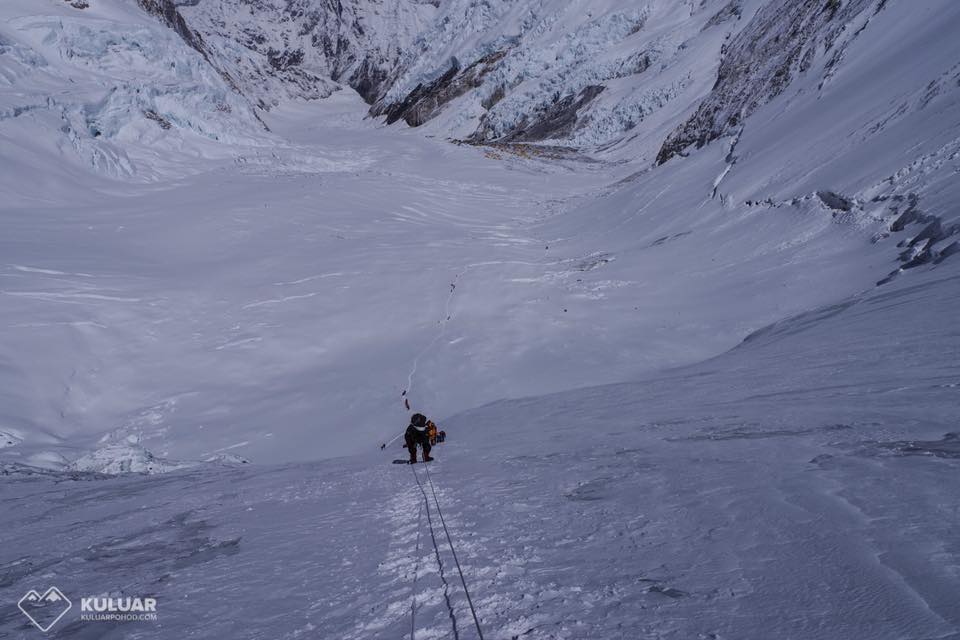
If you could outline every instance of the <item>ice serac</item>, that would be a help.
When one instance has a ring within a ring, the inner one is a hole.
[[[384,90],[384,83],[405,48],[435,10],[434,4],[405,0],[388,0],[384,2],[293,0],[192,0],[185,2],[170,0],[138,0],[141,6],[174,28],[188,44],[204,54],[213,66],[262,109],[269,110],[286,99],[320,99],[328,96],[343,84],[349,85],[369,102],[378,99]]]
[[[270,109],[287,99],[322,99],[343,84],[355,89],[370,105],[370,115],[414,126],[428,125],[435,134],[482,143],[501,141],[545,142],[586,149],[608,148],[630,140],[632,152],[652,159],[663,140],[663,130],[672,129],[710,92],[724,43],[741,28],[762,0],[706,0],[695,4],[655,0],[642,4],[618,0],[585,6],[571,0],[527,4],[497,0],[452,0],[442,3],[419,0],[338,0],[330,2],[307,0],[138,0],[141,6],[174,29],[244,95],[262,109]]]
[[[370,114],[394,121],[401,118],[414,127],[426,124],[439,133],[480,143],[514,141],[555,143],[586,149],[609,148],[630,138],[634,152],[653,154],[662,140],[662,129],[676,126],[678,119],[710,91],[723,42],[745,24],[740,15],[758,2],[719,2],[681,3],[657,1],[640,4],[616,1],[585,5],[567,0],[522,5],[501,1],[453,0],[442,5],[435,21],[404,53],[383,97],[372,105]],[[660,136],[655,144],[647,138]]]
[[[158,17],[171,28],[191,47],[201,54],[210,65],[217,69],[226,81],[235,89],[239,91],[236,82],[211,54],[201,35],[189,27],[180,12],[177,3],[173,0],[137,0],[138,5],[147,12]]]
[[[231,143],[249,144],[265,133],[250,103],[235,90],[230,75],[216,72],[202,40],[187,30],[179,36],[131,4],[101,1],[82,9],[69,3],[4,2],[0,23],[0,127],[6,164],[0,182],[8,200],[19,194],[32,201],[38,194],[70,189],[66,172],[76,171],[138,181],[152,181],[183,169],[182,158],[224,157]],[[168,15],[172,23],[185,29],[174,11]],[[192,39],[192,46],[184,45],[184,34]],[[53,176],[59,176],[52,185],[43,184]]]

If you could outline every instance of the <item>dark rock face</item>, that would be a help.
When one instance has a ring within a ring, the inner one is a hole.
[[[825,190],[815,192],[817,196],[825,206],[836,211],[849,212],[853,207],[853,203],[846,197],[833,191]]]
[[[302,64],[304,59],[304,52],[300,49],[289,51],[278,51],[272,48],[268,50],[267,57],[268,61],[272,67],[278,71],[285,71]]]
[[[507,48],[487,55],[462,68],[457,60],[453,59],[448,70],[431,82],[417,85],[402,101],[392,103],[376,102],[370,110],[372,116],[386,116],[386,124],[392,124],[402,119],[410,126],[419,126],[436,116],[447,103],[482,85],[485,79],[510,52]],[[578,112],[604,91],[603,85],[589,85],[577,93],[564,96],[554,95],[552,100],[541,105],[505,134],[496,135],[482,122],[468,140],[472,143],[505,142],[532,142],[569,136],[578,124]],[[508,89],[500,84],[481,105],[488,111],[505,97]],[[627,75],[644,72],[650,65],[649,56],[641,53]]]
[[[542,106],[521,121],[520,125],[498,140],[504,142],[533,142],[568,137],[580,122],[578,115],[579,110],[587,105],[605,90],[604,85],[589,85],[576,94],[571,94],[561,98],[557,94],[550,103]],[[474,135],[471,141],[482,141],[487,139],[487,133],[482,125]]]
[[[483,57],[462,69],[455,58],[447,71],[428,84],[420,84],[401,101],[389,104],[374,104],[369,113],[374,116],[385,116],[388,125],[402,119],[412,127],[420,126],[438,114],[445,104],[481,85],[484,79],[508,53],[505,49]],[[507,134],[496,138],[495,142],[531,142],[568,136],[578,123],[578,111],[606,89],[601,85],[591,85],[574,94],[563,97],[556,95],[551,102],[543,105]],[[481,121],[480,127],[467,141],[473,143],[484,143],[494,141]],[[488,110],[505,96],[505,87],[497,88],[483,106]]]
[[[147,110],[143,112],[144,117],[157,123],[160,128],[164,130],[169,130],[172,126],[170,122],[165,118],[161,116],[153,110]]]
[[[692,146],[700,147],[737,129],[745,119],[758,108],[780,95],[796,76],[809,70],[818,51],[842,51],[847,43],[858,35],[863,29],[852,32],[847,25],[874,4],[878,12],[884,2],[874,0],[776,0],[760,9],[751,21],[728,46],[720,66],[715,86],[690,118],[667,137],[657,157],[656,164],[662,164]],[[720,11],[720,15],[735,11],[731,8]],[[830,73],[829,61],[824,72]]]
[[[742,15],[742,7],[741,0],[731,0],[726,5],[710,18],[703,28],[704,31],[713,27],[718,26],[734,19],[740,19]]]
[[[360,64],[351,74],[347,82],[367,103],[372,104],[381,97],[387,88],[388,76],[387,70],[379,65],[377,61],[367,57]]]
[[[504,50],[492,53],[477,60],[462,70],[458,61],[453,59],[448,70],[438,78],[425,85],[421,83],[401,101],[387,105],[375,104],[369,112],[374,116],[385,115],[387,124],[391,124],[401,119],[411,126],[419,126],[436,115],[445,104],[479,86],[487,74],[494,69],[498,62],[508,53]]]

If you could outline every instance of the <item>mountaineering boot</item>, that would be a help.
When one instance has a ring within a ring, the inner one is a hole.
[[[423,461],[426,462],[433,461],[434,459],[433,457],[429,457],[431,456],[425,454],[423,458]]]
[[[410,432],[409,434],[409,427],[407,432],[404,437],[405,442],[404,447],[408,450],[409,456],[410,464],[415,464],[416,462],[417,449],[416,440]]]

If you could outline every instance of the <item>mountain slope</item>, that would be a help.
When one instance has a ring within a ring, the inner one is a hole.
[[[717,355],[768,323],[857,294],[905,271],[940,269],[956,250],[957,89],[949,74],[957,54],[949,34],[960,13],[949,2],[920,13],[904,2],[842,16],[870,23],[844,46],[843,62],[822,87],[824,51],[783,91],[742,121],[732,137],[652,168],[662,129],[591,159],[543,147],[536,158],[523,145],[475,149],[427,139],[422,128],[384,127],[363,117],[365,106],[346,88],[324,101],[282,102],[269,112],[258,112],[208,60],[223,60],[228,40],[202,34],[206,56],[145,13],[105,0],[86,10],[52,2],[8,4],[4,28],[10,83],[2,97],[13,115],[0,123],[0,134],[23,151],[5,156],[7,324],[2,355],[9,394],[3,428],[14,443],[3,454],[29,463],[61,465],[99,448],[126,446],[133,464],[147,453],[175,463],[234,453],[262,462],[354,453],[389,435],[411,405],[441,416],[495,400],[621,381]],[[702,53],[718,42],[715,30],[740,23],[745,35],[768,13],[706,6],[688,24],[685,10],[652,9],[634,40],[661,29],[703,31]],[[176,7],[188,25],[212,19],[220,3]],[[908,55],[920,40],[928,44],[927,67]],[[738,60],[749,46],[737,35],[726,50]],[[270,36],[281,39],[297,23],[291,13]],[[661,114],[679,122],[686,107],[672,102]],[[611,159],[642,147],[647,151],[628,163]],[[145,56],[141,40],[152,33],[153,55]],[[504,24],[498,13],[489,17],[491,33]],[[722,82],[704,105],[727,95]],[[341,424],[350,424],[354,437],[339,436]],[[295,90],[280,74],[271,81]],[[442,127],[444,113],[425,126]]]
[[[175,472],[159,478],[75,476],[73,483],[35,477],[7,479],[0,487],[4,503],[13,506],[1,559],[10,569],[0,597],[14,603],[40,566],[70,597],[120,582],[126,592],[156,595],[163,623],[123,623],[123,633],[132,637],[331,637],[353,639],[476,636],[470,610],[438,513],[440,507],[484,635],[490,639],[751,637],[892,638],[952,637],[960,630],[954,599],[960,555],[956,539],[959,450],[955,427],[958,369],[950,319],[956,314],[957,269],[905,278],[847,302],[784,320],[755,334],[739,348],[702,364],[636,382],[492,404],[446,420],[449,437],[428,469],[389,464],[404,451],[395,443],[388,451],[308,464]],[[0,630],[25,633],[27,623],[14,608],[0,609]],[[61,633],[90,633],[91,624],[68,617]]]
[[[446,2],[261,0],[10,0],[0,4],[0,465],[4,544],[0,545],[0,636],[35,633],[15,605],[24,592],[54,583],[71,598],[106,593],[157,597],[159,621],[97,623],[71,611],[52,633],[73,637],[402,638],[581,639],[612,638],[952,638],[960,636],[958,518],[958,252],[960,4],[859,1]],[[449,433],[429,467],[392,465],[411,411],[425,411]]]

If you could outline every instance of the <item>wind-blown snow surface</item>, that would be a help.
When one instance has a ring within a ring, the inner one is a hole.
[[[896,4],[873,16],[872,28],[884,38],[853,40],[832,82],[816,92],[808,84],[756,111],[738,136],[657,168],[578,157],[526,159],[507,150],[463,148],[359,119],[364,107],[345,89],[326,102],[280,108],[269,117],[270,134],[243,107],[194,51],[148,17],[113,2],[80,11],[59,3],[43,4],[54,16],[37,15],[35,5],[10,4],[3,32],[11,81],[2,98],[12,111],[3,123],[5,173],[2,359],[4,458],[32,464],[62,465],[102,447],[130,447],[124,468],[147,469],[151,454],[171,464],[229,453],[267,462],[355,453],[393,436],[408,416],[401,393],[417,408],[442,416],[495,400],[618,381],[714,356],[769,323],[864,290],[902,267],[935,268],[956,249],[957,91],[944,71],[954,58],[946,30]],[[183,90],[145,74],[186,66],[197,73],[196,95],[219,94],[237,102],[229,117],[215,106],[179,120],[153,103],[138,106],[139,86]],[[115,35],[124,29],[156,35],[162,55],[130,59],[140,42]],[[932,67],[917,75],[902,56],[923,35]],[[27,110],[40,81],[59,88],[52,108]],[[239,133],[212,140],[195,127],[201,116]],[[128,172],[103,171],[88,149],[111,151]],[[119,111],[90,109],[90,95],[97,106],[124,91],[130,101]],[[99,135],[68,126],[74,111],[97,123]],[[62,45],[72,33],[84,33],[85,48]],[[151,104],[168,129],[144,115]],[[99,50],[97,65],[76,51]],[[924,85],[931,72],[943,82]]]
[[[669,181],[649,172],[616,191],[602,185],[631,168],[568,160],[562,163],[491,158],[477,150],[419,138],[416,133],[372,128],[358,119],[357,100],[344,94],[332,102],[301,108],[269,123],[301,142],[277,142],[271,151],[241,151],[230,165],[147,190],[88,177],[90,189],[69,203],[43,199],[5,211],[4,284],[5,429],[21,434],[24,442],[3,452],[27,462],[76,457],[102,444],[137,443],[163,458],[198,459],[226,451],[266,462],[357,453],[394,435],[408,416],[401,393],[417,408],[442,416],[494,400],[624,380],[663,367],[699,361],[733,346],[747,334],[773,321],[871,287],[897,264],[894,240],[870,242],[895,215],[881,206],[839,217],[815,196],[784,208],[728,206],[712,195],[712,180],[724,165],[719,145],[672,169]],[[563,198],[591,191],[605,195],[565,203]]]
[[[17,0],[0,5],[0,161],[0,309],[0,454],[4,527],[0,533],[0,630],[15,635],[32,632],[12,603],[39,581],[75,595],[157,595],[160,621],[107,627],[69,617],[57,629],[65,637],[473,637],[466,602],[427,482],[430,519],[410,467],[389,464],[403,449],[376,450],[404,427],[411,408],[438,417],[450,436],[430,473],[487,638],[787,637],[945,638],[960,635],[957,527],[957,268],[958,132],[954,3],[887,2],[821,81],[827,54],[737,126],[694,119],[668,163],[650,167],[660,141],[689,116],[686,98],[662,112],[658,131],[596,158],[547,148],[460,146],[362,118],[367,106],[345,88],[323,102],[286,101],[264,116],[176,35],[129,3],[102,0],[81,11],[66,3]],[[692,93],[723,107],[746,86],[710,85],[704,72]],[[713,70],[714,33],[698,45]]]
[[[960,632],[958,609],[960,445],[955,422],[960,375],[954,328],[957,270],[918,276],[774,325],[724,356],[645,381],[500,403],[458,416],[444,424],[451,438],[439,448],[430,476],[486,638],[953,638]],[[37,580],[58,585],[68,596],[109,592],[157,597],[159,622],[97,624],[66,618],[58,637],[406,638],[477,638],[423,466],[390,465],[391,451],[309,464],[179,472],[157,477],[76,477],[73,482],[32,476],[6,480],[0,489],[5,509],[0,628],[13,635],[30,630],[12,603]],[[421,495],[412,473],[425,484],[437,551]]]

